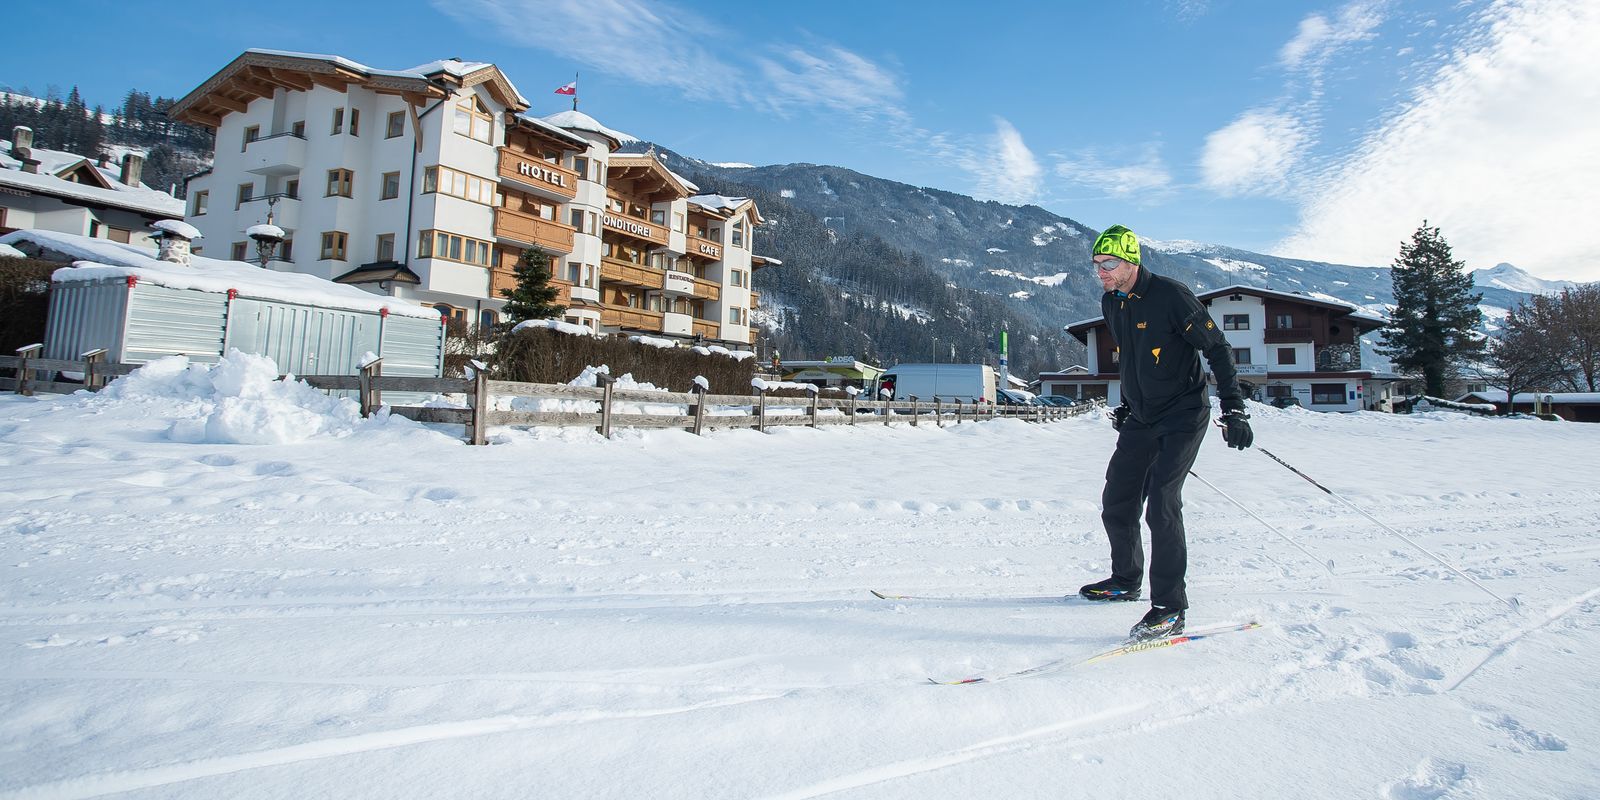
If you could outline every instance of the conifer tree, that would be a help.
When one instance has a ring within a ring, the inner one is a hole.
[[[514,272],[517,283],[516,289],[502,289],[501,294],[509,300],[502,310],[512,323],[533,319],[551,319],[561,315],[566,309],[557,302],[559,288],[550,284],[551,274],[549,255],[530,247],[522,252]]]
[[[1447,381],[1456,377],[1464,363],[1482,354],[1486,343],[1476,330],[1483,315],[1478,305],[1483,295],[1472,292],[1473,282],[1462,261],[1454,260],[1450,247],[1436,227],[1429,227],[1425,219],[1408,244],[1404,244],[1392,267],[1392,286],[1397,305],[1381,335],[1382,342],[1378,352],[1391,358],[1398,372],[1422,378],[1426,395],[1443,397]]]

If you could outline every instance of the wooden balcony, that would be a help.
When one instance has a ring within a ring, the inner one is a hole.
[[[716,301],[720,300],[721,285],[717,283],[706,279],[694,277],[695,289],[694,296],[705,300]]]
[[[693,324],[693,330],[696,335],[703,336],[707,338],[714,339],[720,336],[720,326],[716,323],[696,320]]]
[[[753,290],[750,293],[750,307],[755,308],[760,306],[760,294]]]
[[[567,225],[503,208],[495,210],[495,236],[536,245],[557,253],[572,253],[575,229]]]
[[[669,231],[667,225],[654,223],[646,217],[612,211],[608,209],[601,214],[601,224],[606,232],[618,233],[659,246],[669,245]],[[649,205],[613,192],[608,192],[608,198],[620,202],[626,207],[642,206],[648,215]]]
[[[601,280],[631,286],[635,286],[651,289],[661,289],[664,285],[664,274],[660,271],[640,265],[608,258],[602,258],[601,267]]]
[[[688,256],[714,261],[721,260],[723,248],[719,243],[692,234],[687,237],[686,247]]]
[[[1269,327],[1264,330],[1264,340],[1267,344],[1290,343],[1305,343],[1314,341],[1312,328],[1281,328]]]
[[[579,177],[575,172],[542,159],[532,158],[507,149],[500,149],[499,176],[537,190],[542,193],[568,200],[575,199]]]
[[[601,307],[601,325],[648,331],[660,331],[663,326],[664,313],[644,309],[606,304]]]

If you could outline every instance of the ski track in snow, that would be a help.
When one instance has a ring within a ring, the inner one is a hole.
[[[1327,415],[1252,406],[1259,441],[1485,584],[1524,603],[1520,616],[1263,457],[1207,444],[1195,469],[1336,568],[1338,581],[1201,483],[1186,486],[1192,624],[1256,617],[1262,630],[986,686],[926,686],[925,676],[1015,669],[1104,650],[1120,638],[1144,605],[1090,606],[1055,599],[1107,569],[1097,501],[1112,433],[1098,418],[1035,427],[1011,420],[954,427],[688,434],[495,431],[496,446],[470,449],[424,426],[397,423],[287,446],[189,445],[164,438],[178,412],[155,401],[0,398],[0,709],[0,798],[71,798],[155,790],[164,797],[338,795],[347,775],[370,781],[368,795],[515,797],[519,772],[537,771],[549,796],[705,798],[914,797],[971,795],[975,785],[1019,796],[1056,796],[1065,784],[1092,796],[1161,796],[1177,770],[1192,797],[1313,797],[1596,796],[1600,763],[1591,668],[1600,650],[1600,500],[1593,498],[1600,427],[1436,416]],[[868,588],[936,598],[904,602],[871,598]],[[1135,767],[1154,758],[1171,768],[1140,778]],[[1203,755],[1171,744],[1205,740]]]

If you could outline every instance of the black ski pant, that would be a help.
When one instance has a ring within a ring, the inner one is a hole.
[[[1182,515],[1182,488],[1206,432],[1209,408],[1181,411],[1147,424],[1130,416],[1122,425],[1115,451],[1108,466],[1102,500],[1102,518],[1111,546],[1113,578],[1129,588],[1142,586],[1145,562],[1139,519],[1142,507],[1151,532],[1150,599],[1153,605],[1172,608],[1188,608],[1185,580],[1187,561],[1186,539]]]

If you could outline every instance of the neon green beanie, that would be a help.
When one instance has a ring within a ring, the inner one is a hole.
[[[1140,245],[1137,236],[1127,227],[1120,225],[1113,225],[1100,234],[1093,244],[1092,255],[1109,255],[1136,265],[1141,265]]]

